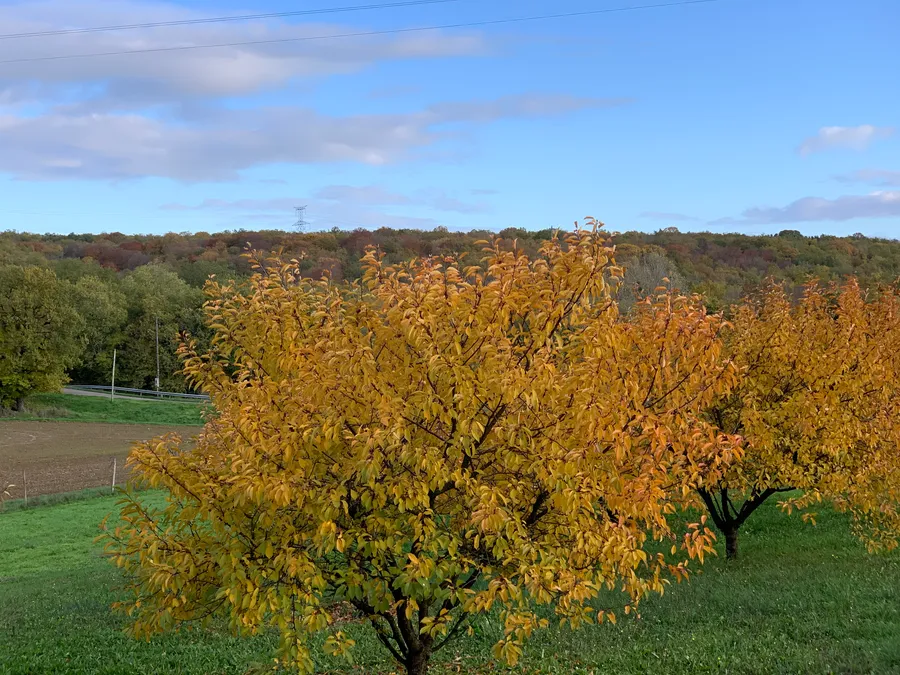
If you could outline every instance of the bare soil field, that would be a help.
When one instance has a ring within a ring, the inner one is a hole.
[[[170,432],[177,432],[184,438],[191,438],[202,430],[196,426],[172,426],[69,422],[56,422],[0,421],[0,488],[11,483],[10,496],[15,499],[24,497],[23,470],[29,497],[111,485],[114,459],[116,460],[116,484],[123,484],[128,477],[125,461],[134,442],[145,440]]]

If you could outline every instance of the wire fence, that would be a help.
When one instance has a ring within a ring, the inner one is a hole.
[[[126,466],[127,452],[110,456],[102,456],[31,461],[24,465],[0,467],[0,491],[8,485],[9,499],[25,501],[48,495],[71,492],[93,488],[109,487],[111,493],[114,486],[123,486],[130,476],[130,468]]]

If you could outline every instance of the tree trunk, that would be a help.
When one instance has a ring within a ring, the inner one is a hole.
[[[17,398],[15,404],[15,410],[18,412],[24,412],[25,410],[25,399],[23,398]]]
[[[732,525],[725,530],[726,546],[726,559],[733,560],[737,558],[738,552],[738,526]]]
[[[409,653],[407,657],[405,666],[406,666],[407,675],[426,675],[428,669],[430,653],[425,649],[418,651]]]

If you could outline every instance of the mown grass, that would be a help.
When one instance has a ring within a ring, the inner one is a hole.
[[[113,400],[103,397],[62,394],[37,394],[26,398],[26,411],[22,413],[6,413],[4,419],[121,423],[134,424],[185,425],[203,425],[203,414],[208,404],[189,402],[117,398]]]
[[[490,648],[502,630],[495,616],[476,620],[476,636],[464,637],[439,655],[433,673],[631,674],[881,673],[900,673],[900,554],[871,556],[848,534],[845,516],[823,510],[815,528],[782,514],[770,503],[755,516],[742,536],[742,559],[730,564],[719,558],[708,561],[700,574],[643,604],[640,618],[620,616],[618,625],[592,626],[578,632],[555,628],[535,634],[519,666],[511,670],[490,661]],[[114,496],[0,515],[0,673],[258,673],[270,660],[276,637],[235,638],[218,629],[160,636],[148,643],[131,640],[121,632],[125,619],[107,609],[117,595],[118,572],[102,558],[94,539],[99,521],[115,508]],[[394,670],[369,632],[352,623],[345,628],[357,641],[354,664],[331,660],[317,650],[317,665],[321,673],[388,673]],[[145,499],[158,500],[159,494],[145,493]]]
[[[43,508],[49,506],[55,506],[99,498],[107,498],[116,493],[109,485],[101,487],[89,488],[80,490],[42,495],[30,497],[26,503],[25,499],[7,499],[0,504],[0,514],[13,512],[28,509]]]

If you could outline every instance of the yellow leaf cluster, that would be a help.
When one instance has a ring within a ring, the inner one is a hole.
[[[688,573],[688,561],[711,551],[714,535],[703,523],[678,533],[670,515],[708,481],[719,481],[742,452],[738,437],[723,432],[706,415],[710,408],[737,385],[739,370],[724,352],[724,319],[706,313],[699,298],[664,294],[644,302],[629,321],[622,320],[608,290],[619,269],[598,225],[547,242],[533,260],[488,241],[478,265],[454,258],[425,259],[392,268],[375,250],[366,253],[364,280],[351,286],[301,280],[295,261],[261,260],[248,289],[211,282],[205,311],[216,337],[206,354],[185,345],[185,374],[210,395],[217,412],[190,450],[172,436],[137,446],[130,460],[138,480],[170,492],[167,506],[151,510],[132,495],[124,500],[121,527],[107,533],[107,551],[130,576],[133,598],[123,606],[135,619],[134,634],[146,635],[222,612],[239,632],[273,625],[282,632],[280,660],[302,670],[312,667],[305,636],[334,628],[334,603],[350,603],[407,671],[414,672],[474,615],[500,605],[506,632],[495,653],[514,664],[527,637],[547,623],[534,613],[535,604],[553,605],[559,618],[576,626],[598,615],[590,604],[601,589],[620,587],[632,604]],[[348,654],[353,642],[335,631],[325,644],[334,654]],[[671,553],[649,553],[649,543],[674,542]]]
[[[900,451],[900,407],[900,295],[890,287],[866,293],[853,279],[842,285],[809,284],[801,297],[791,298],[780,285],[772,285],[737,309],[724,335],[727,356],[740,368],[739,384],[709,408],[709,418],[722,432],[742,435],[746,452],[718,481],[709,480],[701,494],[720,530],[736,530],[767,497],[779,493],[794,493],[781,503],[788,512],[828,499],[854,514],[855,531],[873,549],[896,547],[900,530]]]

